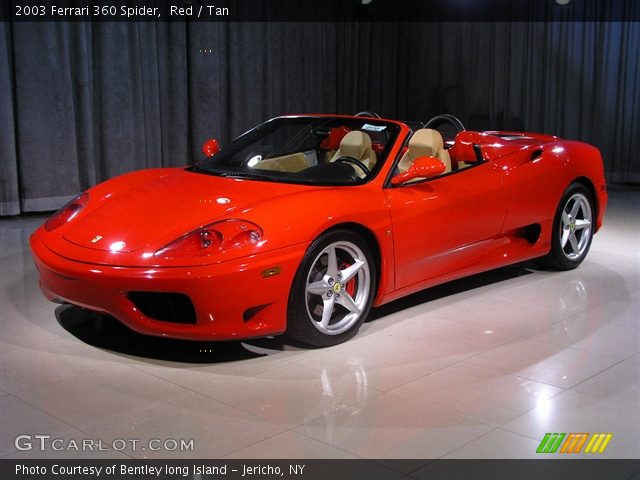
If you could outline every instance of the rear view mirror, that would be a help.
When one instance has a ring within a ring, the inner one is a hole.
[[[423,156],[415,159],[409,168],[404,172],[392,178],[391,182],[393,186],[400,185],[416,178],[425,179],[432,178],[440,175],[445,172],[445,164],[437,158],[428,156]]]
[[[215,139],[211,138],[213,139],[209,139],[203,144],[202,149],[202,151],[206,157],[210,157],[216,154],[220,149],[219,142]]]

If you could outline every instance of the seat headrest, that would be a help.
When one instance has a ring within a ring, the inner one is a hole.
[[[439,151],[443,149],[444,144],[442,136],[438,131],[431,129],[419,129],[414,133],[409,142],[409,151],[412,158],[415,158],[423,156],[430,156],[435,157]]]
[[[366,133],[359,131],[352,131],[346,134],[340,143],[340,154],[344,156],[349,156],[357,159],[361,159],[366,151],[371,148],[371,139]]]

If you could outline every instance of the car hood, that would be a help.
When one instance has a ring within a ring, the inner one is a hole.
[[[306,186],[228,178],[191,172],[183,169],[161,169],[150,180],[148,173],[140,172],[139,176],[135,173],[126,176],[126,187],[115,182],[112,190],[104,188],[109,182],[101,186],[99,203],[68,226],[63,235],[66,240],[82,247],[107,251],[132,252],[153,244],[171,241],[199,227],[223,218],[239,218],[255,204],[314,188]]]

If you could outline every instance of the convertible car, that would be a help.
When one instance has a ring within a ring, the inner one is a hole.
[[[205,160],[185,168],[158,168],[129,173],[101,183],[76,197],[52,216],[29,239],[44,294],[50,299],[113,315],[132,329],[145,334],[195,340],[230,340],[286,334],[299,343],[318,347],[334,345],[353,337],[373,307],[426,288],[472,274],[535,258],[557,270],[575,269],[586,257],[594,234],[601,226],[607,199],[601,154],[591,145],[536,133],[467,131],[456,117],[442,114],[425,123],[382,119],[368,111],[355,115],[299,115],[274,118],[245,133],[221,149],[213,138],[204,144]]]

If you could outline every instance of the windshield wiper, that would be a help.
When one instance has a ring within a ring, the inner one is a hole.
[[[275,179],[268,176],[247,172],[233,172],[204,169],[195,164],[188,167],[187,168],[188,171],[210,175],[219,176],[227,178],[248,179],[254,180],[271,181],[276,181]]]
[[[266,175],[262,175],[248,172],[211,172],[217,175],[227,178],[248,179],[255,180],[272,181],[276,180]]]

